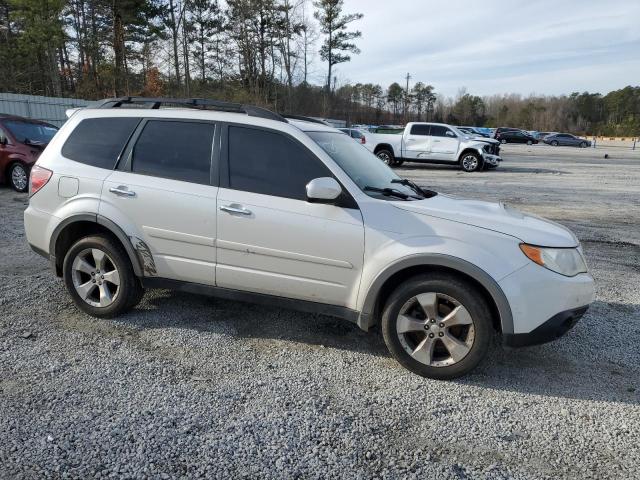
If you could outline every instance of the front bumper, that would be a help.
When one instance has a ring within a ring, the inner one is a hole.
[[[582,317],[588,309],[588,305],[558,313],[529,333],[507,334],[503,334],[503,342],[506,346],[513,347],[521,347],[542,344],[552,341],[562,336],[575,326],[575,325]]]
[[[499,156],[486,153],[484,153],[483,156],[484,161],[489,165],[494,167],[498,165],[502,160],[503,159]]]

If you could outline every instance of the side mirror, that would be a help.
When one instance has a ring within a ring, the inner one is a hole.
[[[2,133],[0,133],[0,145],[4,146],[8,144],[8,138]]]
[[[446,132],[446,136],[454,138],[456,138],[456,137],[455,133],[449,130],[447,131]]]
[[[311,180],[306,186],[307,200],[311,203],[332,203],[342,194],[342,189],[338,182],[334,178],[328,177],[322,177]]]

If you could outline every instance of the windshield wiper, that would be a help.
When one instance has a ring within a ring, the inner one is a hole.
[[[421,195],[425,198],[430,198],[436,196],[437,192],[430,190],[426,190],[422,188],[409,179],[393,179],[390,183],[397,183],[402,185],[407,186],[414,190],[417,193]]]
[[[414,197],[399,191],[392,188],[382,188],[370,186],[366,186],[362,189],[365,191],[369,191],[373,192],[380,193],[386,196],[391,196],[405,200]]]

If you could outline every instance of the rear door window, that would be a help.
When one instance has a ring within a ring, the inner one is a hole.
[[[210,184],[212,148],[215,128],[214,124],[201,122],[171,121],[150,120],[145,125],[137,140],[132,152],[131,161],[131,170],[135,173],[188,182],[200,184]]]
[[[430,126],[428,125],[414,125],[411,127],[410,134],[412,135],[425,136],[429,136],[430,132]]]
[[[62,155],[72,160],[88,165],[100,168],[111,169],[115,167],[118,158],[140,120],[139,118],[127,117],[112,117],[110,118],[96,118],[82,120],[69,136],[62,148]]]

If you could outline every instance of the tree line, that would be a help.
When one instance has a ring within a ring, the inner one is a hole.
[[[534,130],[616,135],[638,135],[640,128],[640,87],[628,87],[604,95],[586,92],[562,96],[536,96],[502,95],[479,97],[462,90],[453,99],[438,95],[433,86],[421,81],[412,84],[395,82],[385,87],[376,83],[340,83],[335,73],[337,67],[361,52],[356,44],[362,33],[356,29],[363,13],[345,12],[342,0],[0,0],[0,91],[91,99],[128,95],[213,98],[262,105],[281,112],[338,118],[351,123],[399,124],[417,120],[439,121],[461,125],[492,126],[511,126]],[[323,78],[321,86],[312,84],[314,78]],[[323,65],[324,73],[316,71],[317,65]]]

